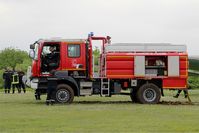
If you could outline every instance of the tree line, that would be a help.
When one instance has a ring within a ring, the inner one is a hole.
[[[27,71],[28,66],[32,65],[31,64],[31,59],[29,57],[28,53],[25,51],[18,49],[10,47],[8,48],[6,48],[0,51],[0,77],[1,75],[0,82],[0,88],[3,88],[3,81],[2,76],[4,71],[8,68],[12,70],[21,70],[25,72]]]

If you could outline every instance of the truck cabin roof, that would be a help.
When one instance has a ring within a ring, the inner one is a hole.
[[[56,43],[61,42],[74,43],[84,43],[87,41],[84,39],[60,39],[54,38],[56,39],[53,38],[51,39],[43,39],[38,42],[51,43]]]

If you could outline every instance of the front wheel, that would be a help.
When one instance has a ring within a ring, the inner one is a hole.
[[[59,86],[58,84],[55,94],[55,98],[56,102],[61,103],[72,103],[74,98],[74,92],[72,88],[68,85],[64,84],[60,84]]]
[[[155,104],[159,102],[160,100],[161,94],[160,90],[155,84],[151,83],[148,83],[143,85],[138,89],[137,96],[137,97],[140,103],[145,104]]]

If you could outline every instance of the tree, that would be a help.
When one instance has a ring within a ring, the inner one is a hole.
[[[94,64],[97,65],[98,65],[98,59],[100,55],[100,51],[98,47],[95,46],[94,50],[93,51],[94,60],[95,60]]]
[[[28,59],[28,55],[27,52],[19,50],[20,49],[8,48],[3,49],[5,50],[0,51],[0,69],[4,69],[8,67],[11,67],[14,71],[17,65],[18,64],[22,64],[25,59]]]
[[[25,72],[27,71],[28,66],[32,65],[31,64],[31,59],[29,57],[27,52],[25,51],[24,51],[17,49],[11,48],[7,48],[1,51],[0,52],[0,76],[1,78],[4,71],[3,69],[8,68],[6,67],[11,67],[13,70],[18,69],[16,70],[21,70]],[[3,80],[4,79],[0,78],[0,88],[4,87],[3,86]]]
[[[94,72],[98,72],[99,70],[99,61],[100,55],[100,51],[98,47],[95,47],[93,51],[94,65]]]

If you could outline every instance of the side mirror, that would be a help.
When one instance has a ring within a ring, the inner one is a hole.
[[[31,44],[30,47],[30,49],[35,49],[35,44]]]
[[[35,53],[33,49],[29,51],[29,57],[33,59],[34,59],[35,55]]]
[[[77,64],[76,66],[77,70],[79,68],[83,68],[83,64]]]

